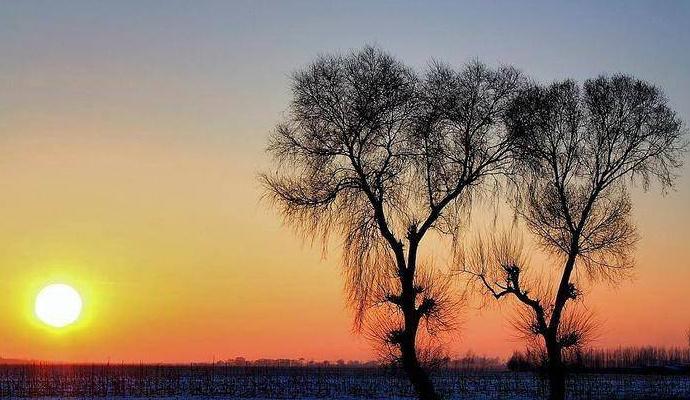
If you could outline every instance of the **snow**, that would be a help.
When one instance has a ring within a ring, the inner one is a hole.
[[[363,370],[255,369],[240,370],[213,368],[195,370],[188,368],[168,369],[164,368],[148,370],[144,367],[118,370],[108,369],[68,369],[18,370],[11,373],[0,373],[0,397],[10,399],[33,397],[47,400],[68,399],[117,399],[138,400],[154,398],[177,400],[243,399],[248,400],[290,399],[313,400],[321,399],[344,400],[372,399],[391,400],[414,399],[414,394],[404,376],[380,370]],[[572,374],[568,380],[568,400],[590,399],[595,400],[690,399],[690,375],[582,374]],[[435,386],[445,400],[521,400],[546,398],[548,386],[541,375],[527,372],[467,372],[447,371],[434,376]]]

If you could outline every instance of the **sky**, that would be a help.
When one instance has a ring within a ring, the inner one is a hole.
[[[375,43],[419,70],[435,58],[457,66],[476,57],[491,65],[509,63],[544,83],[569,77],[580,81],[604,73],[627,72],[663,87],[671,104],[685,121],[690,121],[690,1],[545,2],[387,2],[150,1],[142,2],[25,1],[0,3],[0,327],[0,357],[66,361],[189,362],[242,356],[248,358],[369,359],[374,356],[368,343],[352,333],[351,316],[345,306],[337,246],[326,253],[295,236],[262,198],[256,174],[271,167],[264,149],[269,132],[284,116],[289,100],[289,74],[322,53],[346,51]],[[690,304],[686,296],[690,274],[690,169],[687,155],[674,191],[663,197],[658,187],[633,190],[635,221],[640,233],[635,277],[617,287],[598,286],[589,291],[587,301],[603,324],[596,346],[641,345],[684,346],[684,332],[690,325]],[[508,308],[471,306],[463,312],[463,326],[449,345],[453,354],[473,353],[504,357],[522,347],[506,319]],[[72,285],[83,295],[83,315],[75,325],[59,330],[44,327],[32,312],[34,297],[43,286],[57,281]]]

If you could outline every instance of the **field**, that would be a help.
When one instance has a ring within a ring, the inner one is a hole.
[[[126,397],[130,399],[144,398],[199,399],[213,398],[236,399],[400,399],[413,398],[412,391],[404,377],[393,371],[377,368],[322,367],[315,368],[271,367],[112,365],[0,365],[0,398],[17,398],[36,397],[61,399],[70,398],[111,398]],[[610,374],[576,374],[569,377],[569,399],[690,399],[690,375]],[[453,370],[445,370],[436,372],[434,378],[440,392],[448,399],[543,399],[547,388],[543,379],[537,374],[529,372],[468,372]]]

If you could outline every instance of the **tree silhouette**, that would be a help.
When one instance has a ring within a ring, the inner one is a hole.
[[[511,296],[523,307],[519,329],[542,338],[546,352],[552,399],[563,399],[565,391],[564,351],[580,344],[591,329],[592,320],[576,307],[582,294],[582,280],[618,282],[633,265],[632,251],[637,239],[636,230],[631,220],[631,203],[627,187],[639,181],[646,190],[652,180],[658,181],[664,190],[671,187],[685,147],[683,126],[661,91],[649,83],[623,75],[587,80],[581,89],[574,81],[563,81],[544,86],[534,84],[522,91],[511,104],[506,114],[508,130],[515,141],[516,163],[514,210],[545,251],[558,259],[559,280],[552,286],[541,277],[526,277],[527,262],[518,240],[497,239],[483,250],[472,250],[470,256],[463,257],[464,268],[489,294],[498,299]]]
[[[453,314],[458,309],[444,273],[418,261],[418,250],[423,238],[433,231],[455,238],[474,196],[491,187],[510,162],[513,137],[507,133],[501,121],[508,105],[522,84],[520,74],[512,68],[491,69],[476,61],[457,71],[440,63],[433,64],[422,77],[390,55],[373,46],[349,54],[322,56],[292,76],[292,99],[286,121],[279,125],[270,138],[268,151],[274,158],[278,170],[260,176],[268,195],[279,208],[286,221],[308,238],[321,239],[324,246],[332,233],[342,238],[342,264],[348,301],[355,313],[355,327],[380,343],[401,365],[421,399],[438,398],[424,365],[438,354],[438,347],[426,346],[440,334],[453,328]]]

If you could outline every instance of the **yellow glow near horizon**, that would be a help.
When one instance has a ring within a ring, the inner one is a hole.
[[[37,295],[35,303],[35,313],[39,320],[48,325],[58,328],[62,328],[75,322],[80,317],[82,306],[82,299],[78,292],[70,286],[65,284],[51,284],[42,289]]]

